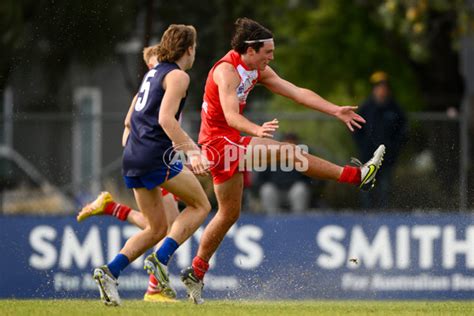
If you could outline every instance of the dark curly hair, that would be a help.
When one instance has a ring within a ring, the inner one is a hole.
[[[185,53],[188,48],[193,46],[196,42],[197,35],[196,31],[194,27],[190,25],[172,24],[168,28],[164,33],[159,44],[154,47],[154,53],[157,57],[158,62],[174,62],[180,59]]]
[[[272,32],[257,22],[252,20],[248,18],[240,18],[235,21],[234,26],[234,33],[231,42],[231,47],[240,54],[244,54],[247,50],[248,47],[252,47],[257,52],[264,44],[263,42],[251,43],[244,43],[248,41],[266,39],[273,38]]]

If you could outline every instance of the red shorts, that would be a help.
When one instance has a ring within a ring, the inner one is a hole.
[[[161,192],[163,197],[169,194],[172,194],[175,201],[179,201],[178,197],[175,195],[171,193],[165,189],[164,188],[160,188],[161,190]]]
[[[253,137],[248,136],[230,137],[221,136],[202,144],[202,148],[211,164],[210,170],[214,184],[219,184],[228,180],[238,172],[242,172],[245,170],[239,170],[239,162],[246,151],[247,147]]]

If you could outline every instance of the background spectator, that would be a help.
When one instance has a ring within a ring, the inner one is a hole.
[[[407,131],[406,116],[392,94],[388,76],[385,72],[377,71],[371,75],[370,80],[373,86],[371,95],[362,103],[358,113],[366,119],[366,123],[362,128],[355,131],[354,135],[356,143],[360,152],[360,160],[365,161],[370,158],[374,150],[381,144],[385,144],[386,148],[386,153],[382,169],[378,176],[375,189],[367,193],[362,191],[361,198],[362,206],[366,208],[385,208],[389,206],[389,201],[391,178],[392,172],[401,148],[407,137]]]

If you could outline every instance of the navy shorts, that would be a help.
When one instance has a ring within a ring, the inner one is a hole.
[[[149,190],[154,188],[171,179],[177,175],[183,170],[182,162],[178,161],[172,165],[161,168],[141,176],[123,176],[127,187],[130,189],[135,188],[145,188]]]

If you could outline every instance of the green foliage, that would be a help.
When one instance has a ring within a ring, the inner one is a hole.
[[[421,62],[428,62],[431,57],[430,45],[433,40],[433,36],[437,35],[443,23],[447,21],[452,21],[451,42],[449,44],[455,47],[459,38],[463,35],[474,30],[474,11],[468,8],[467,1],[463,0],[438,0],[434,1],[422,0],[418,1],[406,0],[386,0],[378,2],[377,10],[379,19],[385,29],[396,32],[401,37],[405,40],[411,57],[416,61]]]
[[[373,17],[374,13],[368,12],[366,7],[353,2],[349,2],[341,0],[320,0],[317,5],[289,8],[285,15],[276,17],[272,22],[276,38],[276,49],[275,66],[283,77],[297,84],[316,91],[324,97],[329,99],[335,103],[346,105],[359,104],[369,93],[371,88],[368,79],[373,71],[381,69],[392,75],[392,83],[399,99],[406,109],[415,110],[421,109],[423,105],[419,95],[414,73],[398,38],[387,39],[387,35],[384,29],[378,25]]]

